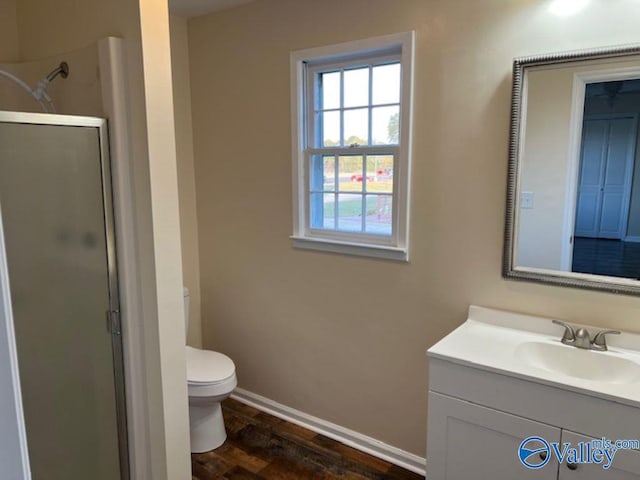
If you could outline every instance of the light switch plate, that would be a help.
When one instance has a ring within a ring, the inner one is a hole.
[[[532,192],[523,192],[521,193],[520,202],[520,208],[523,209],[532,209],[534,204],[534,193]]]

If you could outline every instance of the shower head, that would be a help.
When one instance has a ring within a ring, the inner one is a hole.
[[[52,100],[46,91],[49,85],[58,75],[65,79],[69,76],[69,65],[65,62],[61,62],[57,68],[52,71],[38,83],[37,87],[33,89],[25,82],[16,76],[4,70],[0,70],[0,76],[8,79],[14,82],[24,89],[28,93],[38,102],[46,113],[55,113],[55,108]]]
[[[69,67],[67,63],[65,62],[61,62],[59,66],[51,72],[48,74],[46,78],[48,82],[49,82],[53,81],[59,74],[64,80],[68,77],[69,73]]]
[[[59,66],[48,74],[45,78],[40,81],[37,86],[32,92],[32,96],[39,102],[46,101],[49,105],[51,112],[56,112],[51,99],[47,92],[47,89],[50,83],[58,76],[61,76],[65,80],[69,74],[69,65],[65,62],[61,62]]]

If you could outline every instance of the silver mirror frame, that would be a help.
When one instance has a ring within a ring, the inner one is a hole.
[[[640,281],[629,279],[596,275],[537,269],[517,269],[514,263],[515,226],[518,203],[518,189],[520,169],[520,132],[522,127],[521,110],[525,70],[530,67],[563,63],[615,58],[640,54],[640,44],[610,47],[539,55],[515,58],[513,64],[513,76],[510,133],[507,187],[507,196],[504,237],[503,266],[502,272],[504,278],[553,285],[631,295],[640,295]]]

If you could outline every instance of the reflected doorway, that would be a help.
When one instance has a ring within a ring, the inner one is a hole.
[[[636,230],[640,233],[640,174],[635,174],[638,137],[638,116],[640,112],[640,80],[629,80],[588,84],[586,90],[575,221],[572,268],[573,272],[587,273],[628,278],[640,278],[640,236],[635,237],[631,234]]]

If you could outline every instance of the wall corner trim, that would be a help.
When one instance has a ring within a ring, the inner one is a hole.
[[[384,460],[418,474],[425,475],[426,469],[426,459],[352,430],[308,414],[284,405],[262,396],[242,389],[238,387],[231,396],[233,399],[282,419],[323,435],[360,451]]]

